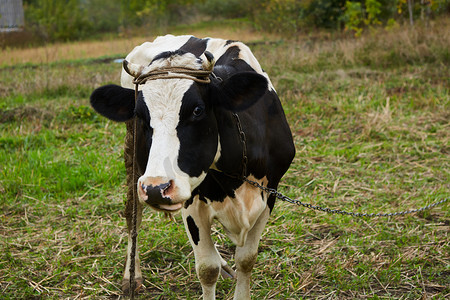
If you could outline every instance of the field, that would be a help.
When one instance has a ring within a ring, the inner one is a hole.
[[[398,28],[391,31],[378,30],[356,39],[344,36],[320,35],[300,36],[288,42],[269,37],[277,43],[253,43],[252,49],[271,79],[281,98],[294,136],[297,152],[294,162],[282,181],[280,192],[313,204],[359,212],[391,212],[420,207],[449,197],[450,183],[450,21],[441,20],[430,27]],[[109,58],[122,56],[135,45],[98,51],[76,59],[63,55],[77,52],[78,44],[43,47],[47,54],[43,60],[24,59],[23,51],[8,50],[9,59],[0,63],[0,289],[1,299],[118,299],[126,246],[125,220],[122,216],[125,197],[125,175],[122,154],[125,125],[111,122],[95,114],[88,104],[89,94],[100,85],[119,82],[120,66]],[[402,217],[360,219],[316,212],[278,201],[260,243],[258,261],[253,273],[252,292],[255,299],[448,299],[450,294],[450,216],[448,202],[432,210]],[[194,258],[179,214],[173,222],[161,214],[146,210],[139,235],[145,288],[139,299],[198,299],[202,291],[195,274]],[[233,266],[233,246],[219,226],[213,231],[220,251]],[[217,299],[232,299],[234,284],[232,279],[219,279]],[[64,46],[62,57],[51,55]],[[251,32],[237,34],[250,41]],[[230,38],[236,38],[236,29],[230,28]],[[213,36],[207,29],[197,36]],[[268,37],[258,36],[260,42]]]

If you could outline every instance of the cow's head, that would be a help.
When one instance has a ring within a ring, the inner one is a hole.
[[[137,126],[136,152],[138,165],[142,175],[138,180],[137,188],[140,201],[148,204],[157,209],[170,212],[179,210],[191,196],[191,192],[203,181],[209,169],[220,158],[220,148],[216,115],[218,107],[233,111],[243,110],[257,101],[267,91],[267,81],[264,77],[253,72],[237,73],[222,81],[214,80],[207,84],[188,79],[159,79],[146,81],[138,92],[136,104],[134,90],[114,85],[106,85],[95,90],[91,96],[91,104],[96,111],[109,119],[121,122],[136,118]],[[206,60],[189,53],[179,51],[160,54],[147,67],[127,63],[127,71],[135,77],[147,68],[187,66],[202,70]],[[212,60],[209,54],[208,60]]]

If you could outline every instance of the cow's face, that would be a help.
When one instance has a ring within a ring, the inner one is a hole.
[[[231,110],[239,110],[257,101],[267,91],[267,82],[263,76],[252,73],[239,73],[222,82],[206,84],[198,83],[189,79],[160,79],[147,81],[140,89],[135,106],[134,94],[132,90],[113,85],[104,86],[95,90],[91,96],[91,104],[98,112],[115,121],[124,121],[136,117],[137,130],[136,151],[138,164],[143,174],[138,180],[137,188],[139,199],[157,209],[170,212],[179,210],[191,196],[191,192],[203,181],[209,169],[220,157],[220,149],[215,106],[221,105]]]
[[[138,181],[138,191],[139,199],[146,202],[156,208],[170,211],[180,209],[183,202],[189,198],[193,189],[199,185],[205,177],[207,171],[219,154],[217,125],[208,94],[207,87],[196,84],[192,80],[180,79],[150,81],[145,84],[139,94],[136,113],[145,136],[145,146],[140,140],[141,147],[138,151],[147,157],[145,171]],[[146,151],[140,151],[143,147]]]

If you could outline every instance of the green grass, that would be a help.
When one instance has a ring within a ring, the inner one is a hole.
[[[0,292],[3,299],[118,298],[126,247],[125,221],[121,214],[125,197],[125,172],[122,160],[122,151],[125,127],[96,115],[89,107],[88,96],[94,88],[103,84],[119,82],[120,64],[87,60],[0,69],[0,255]],[[382,41],[377,36],[360,40],[339,40],[331,44],[324,41],[253,46],[253,50],[272,80],[281,98],[293,133],[297,151],[296,157],[280,188],[283,193],[310,203],[359,212],[391,212],[420,207],[449,196],[450,180],[449,133],[450,108],[449,71],[444,49],[430,36],[424,45],[436,51],[433,55],[426,51],[407,57],[393,41],[391,56],[386,56]],[[446,299],[450,293],[450,216],[447,203],[430,211],[408,216],[367,220],[321,213],[278,202],[261,240],[258,261],[253,273],[252,291],[254,299],[414,299],[421,298]],[[174,223],[159,214],[146,209],[140,234],[142,269],[146,282],[141,299],[198,299],[201,289],[195,274],[194,258],[179,215]],[[221,228],[217,226],[214,236],[225,259],[233,264],[234,245],[227,239]],[[218,299],[232,299],[234,281],[220,279],[217,287]],[[394,53],[397,60],[390,65]]]

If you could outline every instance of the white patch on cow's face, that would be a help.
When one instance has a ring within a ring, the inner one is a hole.
[[[152,61],[154,57],[162,52],[167,51],[173,51],[178,49],[192,37],[189,35],[177,36],[169,35],[157,37],[153,42],[145,42],[141,45],[137,46],[126,56],[126,60],[131,63],[138,64],[146,66]],[[134,89],[133,77],[126,73],[125,70],[122,70],[121,79],[121,85],[127,88]]]
[[[203,172],[199,177],[191,177],[180,169],[178,165],[178,158],[180,146],[180,141],[177,135],[177,127],[179,123],[179,119],[183,96],[194,82],[186,79],[170,79],[168,80],[159,80],[149,81],[144,85],[142,90],[144,99],[150,114],[150,125],[153,130],[152,143],[146,169],[144,175],[139,179],[161,177],[173,180],[177,189],[177,193],[173,199],[173,202],[182,202],[190,198],[192,192],[204,179],[207,173]]]
[[[200,69],[202,65],[200,61],[194,54],[190,53],[186,53],[182,55],[174,55],[170,57],[158,60],[156,60],[143,70],[143,73],[146,73],[146,68],[150,70],[154,70],[169,67],[175,66],[180,66],[185,68]]]

